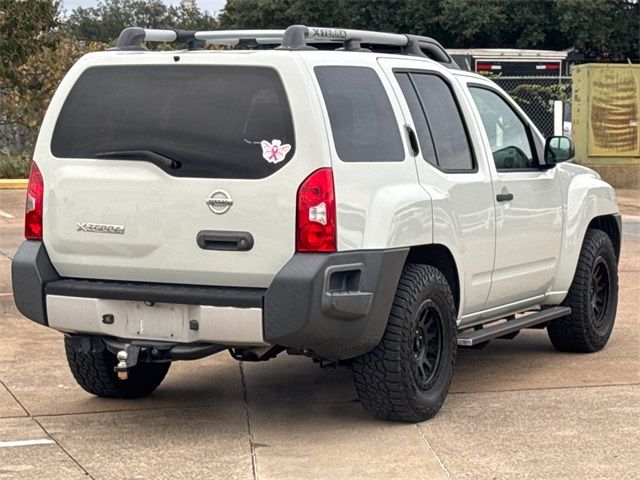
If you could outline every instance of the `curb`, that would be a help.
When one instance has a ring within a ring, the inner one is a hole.
[[[28,183],[28,179],[0,179],[0,190],[5,189],[23,189],[27,188]]]

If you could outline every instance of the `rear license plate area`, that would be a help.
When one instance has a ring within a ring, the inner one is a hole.
[[[126,313],[127,317],[127,332],[133,337],[137,336],[141,337],[161,339],[179,339],[184,337],[186,333],[188,307],[184,305],[158,304],[152,303],[132,302],[127,305]]]

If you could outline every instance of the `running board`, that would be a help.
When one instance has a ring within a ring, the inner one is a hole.
[[[569,315],[572,310],[568,307],[551,307],[543,310],[495,325],[476,330],[472,329],[466,330],[458,334],[457,343],[459,346],[470,347],[486,341],[513,333],[525,328],[530,328],[548,321]]]

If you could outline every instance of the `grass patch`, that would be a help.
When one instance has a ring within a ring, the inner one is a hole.
[[[31,161],[29,157],[18,155],[9,155],[0,153],[0,179],[21,179],[28,178]]]

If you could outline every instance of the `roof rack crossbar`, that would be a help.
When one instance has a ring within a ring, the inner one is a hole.
[[[198,48],[202,44],[194,35],[198,32],[185,30],[155,29],[145,29],[138,27],[128,27],[123,30],[118,38],[115,49],[120,50],[138,50],[143,49],[141,45],[143,41],[152,42],[168,42],[181,41],[185,42],[190,50]]]
[[[420,36],[360,30],[318,27],[310,27],[303,25],[293,25],[284,30],[240,30],[196,31],[145,29],[137,27],[130,27],[123,30],[118,38],[116,49],[125,50],[139,50],[143,41],[158,42],[185,41],[189,49],[199,48],[203,42],[233,45],[244,44],[272,44],[281,43],[276,49],[289,50],[316,50],[309,44],[320,43],[341,43],[345,51],[365,51],[360,44],[399,47],[401,54],[429,57],[451,68],[458,67],[441,44],[432,38]]]

